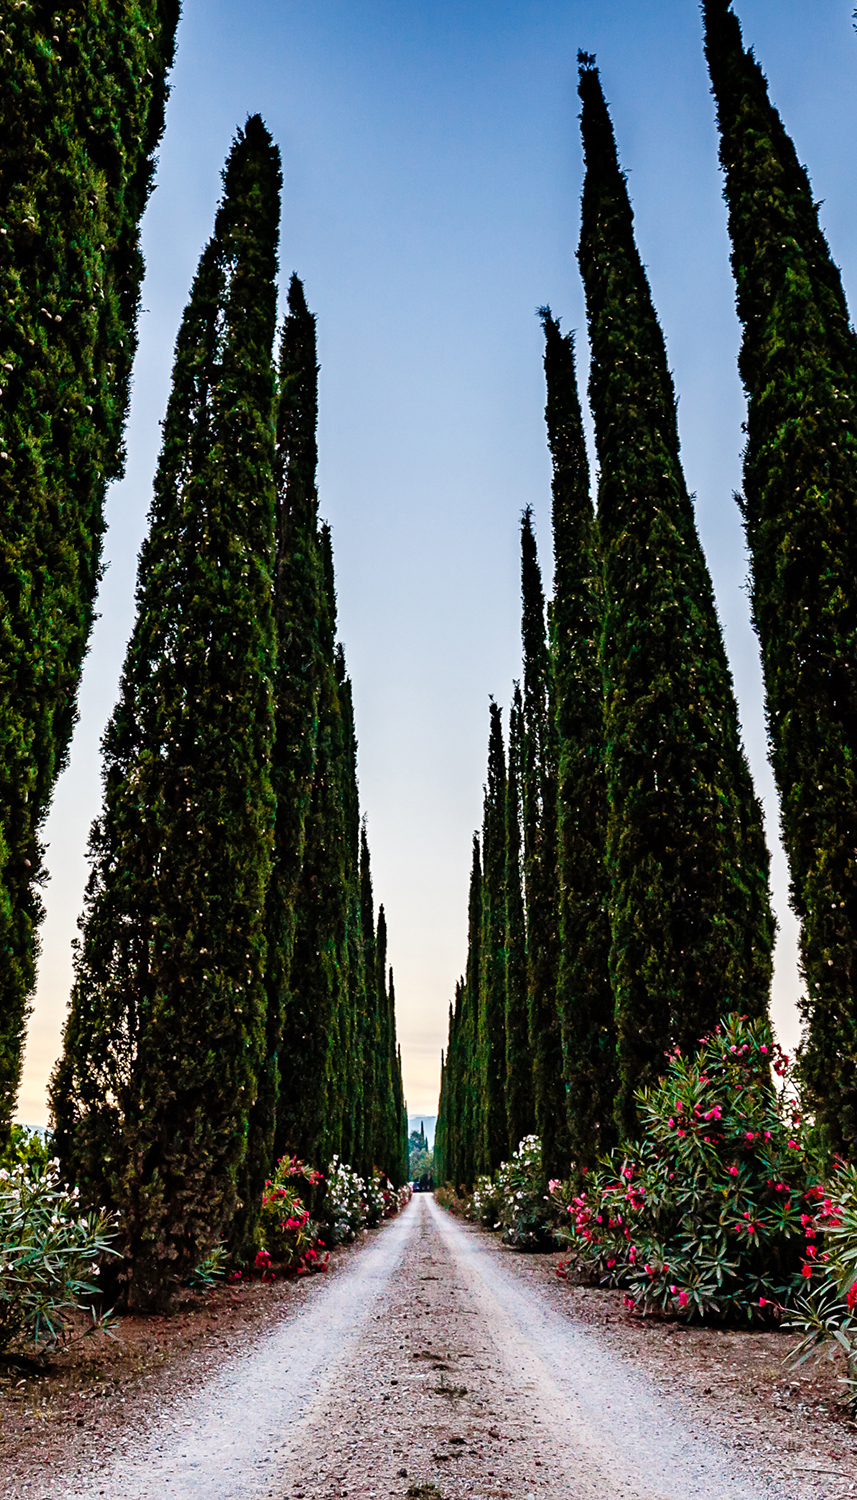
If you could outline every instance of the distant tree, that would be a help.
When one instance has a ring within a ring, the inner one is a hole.
[[[265,905],[274,817],[269,771],[273,741],[274,379],[275,282],[281,183],[279,155],[259,116],[253,116],[235,140],[224,174],[224,193],[211,240],[203,253],[179,335],[148,537],[142,550],[137,591],[138,612],[115,710],[104,739],[104,809],[90,836],[93,861],[64,1047],[51,1084],[56,1151],[87,1205],[117,1209],[129,1305],[140,1310],[169,1304],[177,1284],[224,1235],[236,1205],[236,1181],[264,1050]]]
[[[526,937],[521,865],[520,778],[523,709],[519,684],[515,683],[510,716],[509,745],[505,816],[506,980],[505,1010],[505,1095],[507,1121],[507,1154],[514,1153],[523,1138],[534,1131],[533,1070],[529,1036]]]
[[[567,1176],[569,1154],[561,1037],[556,998],[559,951],[557,883],[557,740],[554,719],[552,678],[546,628],[544,595],[531,514],[529,507],[522,518],[522,632],[524,673],[522,763],[523,834],[530,1042],[533,1061],[535,1125],[541,1139],[544,1167],[550,1176]]]
[[[0,713],[0,1143],[8,1132],[18,1087],[28,1000],[34,986],[43,856],[39,835],[57,776],[66,761],[75,720],[78,683],[90,633],[101,564],[104,501],[108,482],[120,474],[143,267],[138,228],[152,185],[179,12],[178,0],[148,0],[121,6],[98,2],[53,13],[44,3],[4,7],[0,86],[0,600],[2,607]]]
[[[815,1110],[832,1146],[853,1156],[857,1143],[857,769],[857,349],[838,270],[821,231],[810,182],[772,103],[761,68],[742,43],[740,26],[726,0],[705,0],[704,9],[706,51],[717,108],[739,317],[745,329],[739,367],[749,400],[743,510],[751,564],[751,602],[762,655],[772,764],[780,796],[783,839],[790,864],[792,904],[801,921],[801,961],[807,992],[801,1006],[808,1033],[802,1065]]]
[[[554,595],[551,614],[551,641],[556,689],[556,721],[558,745],[558,869],[560,958],[558,967],[557,1006],[562,1037],[570,1150],[577,1166],[588,1167],[615,1144],[616,1030],[609,967],[610,942],[609,885],[605,856],[607,817],[603,688],[599,655],[603,603],[600,554],[575,370],[573,335],[564,335],[546,307],[540,311],[545,334],[546,418],[553,468]]]
[[[592,357],[590,387],[600,468],[599,526],[604,572],[603,670],[606,692],[607,861],[611,885],[611,971],[618,1027],[619,1086],[618,1119],[623,1131],[635,1130],[634,1089],[654,1082],[663,1069],[664,1050],[677,1043],[686,1052],[729,1010],[763,1017],[768,1005],[774,931],[768,891],[768,861],[761,816],[740,739],[736,706],[711,585],[680,463],[674,390],[647,280],[634,240],[633,217],[597,70],[586,63],[581,69],[582,128],[586,165],[579,259],[585,287]]]

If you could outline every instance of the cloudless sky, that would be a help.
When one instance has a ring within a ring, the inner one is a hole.
[[[733,491],[739,488],[744,403],[735,368],[739,341],[714,127],[696,0],[430,0],[185,0],[156,190],[143,225],[147,268],[128,442],[127,476],[111,493],[100,616],[84,674],[79,730],[48,821],[47,921],[18,1116],[34,1124],[45,1120],[44,1085],[57,1053],[71,980],[71,949],[86,876],[85,842],[101,798],[99,740],[113,705],[133,616],[136,561],[144,531],[178,325],[200,252],[211,232],[223,164],[237,125],[260,111],[282,150],[284,174],[280,285],[297,269],[318,319],[320,362],[319,478],[322,515],[332,523],[342,638],[354,683],[362,806],[368,814],[376,900],[386,904],[409,1110],[434,1114],[449,1000],[464,961],[471,833],[481,822],[490,693],[506,708],[520,667],[518,526],[523,507],[534,507],[543,566],[550,575],[550,465],[545,443],[542,338],[535,311],[544,302],[577,330],[581,383],[588,368],[582,293],[575,257],[582,176],[576,89],[578,47],[597,54],[635,209],[637,232],[676,379],[684,461],[723,622],[754,779],[765,803],[780,931],[774,991],[774,1021],[786,1046],[798,1039],[796,941],[766,749],[758,653],[749,623],[744,542]],[[857,295],[857,46],[849,0],[735,0],[822,207],[822,222],[852,298]]]

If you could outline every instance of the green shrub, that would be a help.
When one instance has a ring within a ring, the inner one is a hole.
[[[802,1332],[804,1336],[791,1358],[801,1364],[814,1353],[824,1353],[843,1362],[847,1400],[851,1406],[857,1404],[857,1165],[839,1167],[825,1191],[818,1193],[813,1217],[807,1217],[804,1275],[805,1293],[797,1299],[796,1311],[786,1327]],[[819,1252],[815,1243],[823,1232],[824,1251]]]
[[[499,1190],[490,1176],[479,1176],[476,1181],[474,1191],[470,1199],[466,1217],[471,1217],[486,1227],[493,1229],[498,1228],[501,1203]]]
[[[386,1214],[389,1200],[388,1193],[393,1191],[391,1185],[383,1173],[375,1167],[366,1186],[365,1195],[365,1201],[366,1223],[367,1227],[375,1227]]]
[[[523,1139],[514,1155],[500,1166],[496,1175],[496,1190],[500,1204],[499,1216],[504,1242],[520,1250],[537,1251],[550,1249],[554,1245],[557,1208],[549,1191],[543,1168],[540,1137],[529,1135]]]
[[[303,1192],[321,1182],[321,1174],[294,1157],[285,1155],[277,1164],[273,1177],[266,1182],[259,1218],[258,1236],[261,1242],[253,1267],[266,1279],[272,1279],[278,1271],[287,1274],[323,1269],[328,1261],[326,1257],[319,1257],[318,1250],[325,1247],[319,1236],[319,1227],[311,1218],[310,1209],[304,1202]]]
[[[584,1270],[603,1283],[626,1288],[626,1305],[644,1311],[674,1312],[685,1318],[714,1317],[725,1320],[770,1321],[798,1297],[817,1258],[828,1253],[816,1244],[819,1235],[820,1169],[788,1078],[788,1060],[773,1042],[768,1023],[730,1015],[689,1059],[676,1050],[668,1056],[666,1076],[654,1087],[636,1094],[641,1139],[613,1152],[586,1179],[585,1190],[568,1205],[564,1235]],[[772,1069],[784,1080],[779,1091],[773,1082]]]
[[[335,1156],[328,1167],[326,1179],[326,1192],[320,1211],[329,1243],[334,1245],[352,1242],[367,1223],[366,1183],[350,1166]]]
[[[43,1159],[43,1144],[35,1132],[24,1137],[15,1129],[0,1172],[0,1350],[16,1344],[29,1346],[39,1352],[57,1343],[67,1330],[72,1313],[83,1308],[83,1298],[98,1298],[98,1257],[112,1253],[113,1219],[105,1213],[81,1214],[77,1191],[61,1187],[57,1161]]]
[[[52,1146],[49,1134],[45,1131],[19,1124],[13,1124],[5,1147],[0,1156],[0,1168],[12,1170],[23,1165],[30,1170],[47,1168],[52,1159]]]

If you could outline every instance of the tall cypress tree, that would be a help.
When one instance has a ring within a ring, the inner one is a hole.
[[[570,1149],[577,1164],[586,1168],[615,1143],[616,1034],[610,974],[609,884],[605,859],[607,808],[604,759],[604,706],[599,654],[602,602],[600,558],[575,370],[573,334],[564,335],[547,307],[541,313],[545,335],[546,421],[553,468],[554,595],[551,616],[558,745],[558,875],[560,947],[557,1004],[562,1035]]]
[[[378,1055],[380,1042],[380,1031],[374,979],[376,971],[375,948],[375,919],[368,839],[365,823],[361,828],[360,880],[361,928],[365,981],[361,1022],[363,1070],[363,1102],[359,1148],[355,1159],[363,1176],[371,1170],[375,1104],[379,1083]]]
[[[480,1083],[483,1103],[483,1133],[481,1156],[485,1171],[493,1172],[507,1156],[508,1128],[505,1093],[506,1075],[506,769],[501,710],[492,699],[489,710],[490,718],[487,781],[485,789],[482,838],[483,866],[482,930],[480,948],[480,997],[478,1022]]]
[[[327,666],[318,621],[326,615],[325,588],[318,537],[317,462],[317,362],[315,317],[308,311],[302,282],[292,275],[279,352],[276,456],[276,552],[273,590],[277,653],[274,693],[275,736],[271,767],[272,788],[276,801],[275,836],[266,902],[266,1057],[259,1074],[257,1099],[251,1114],[248,1147],[241,1180],[243,1210],[235,1229],[238,1241],[251,1241],[256,1209],[273,1162],[282,1051],[297,904],[317,749],[319,695]]]
[[[508,1151],[514,1153],[523,1138],[534,1130],[532,1057],[529,1036],[526,939],[521,863],[520,765],[521,759],[523,709],[519,684],[515,682],[510,717],[505,829],[506,961],[505,1030],[505,1089]]]
[[[659,1076],[666,1048],[675,1042],[686,1050],[728,1010],[764,1015],[768,1004],[774,927],[768,894],[768,862],[761,817],[740,740],[736,706],[711,585],[680,463],[675,398],[664,345],[634,238],[632,212],[597,71],[585,56],[581,61],[582,128],[586,165],[579,259],[585,287],[592,354],[590,387],[600,468],[599,527],[604,569],[603,669],[606,689],[607,860],[611,883],[611,971],[617,1014],[619,1061],[618,1117],[623,1130],[635,1128],[634,1090]]]
[[[57,776],[65,763],[75,719],[77,687],[91,627],[99,577],[105,488],[123,469],[122,444],[143,268],[138,228],[152,183],[178,17],[178,0],[143,0],[131,7],[99,2],[57,13],[43,2],[4,9],[0,68],[0,653],[0,1138],[8,1128],[18,1087],[27,1003],[34,984],[42,852],[39,833]]]
[[[195,1266],[228,1226],[264,1042],[264,909],[274,814],[269,772],[273,739],[274,381],[272,358],[280,187],[279,155],[259,117],[251,117],[236,139],[224,172],[224,194],[180,330],[148,538],[140,561],[137,617],[123,672],[120,700],[104,737],[105,802],[90,839],[93,862],[64,1049],[50,1087],[58,1155],[88,1205],[106,1204],[119,1210],[130,1306],[141,1309],[168,1303],[178,1278]]]
[[[468,1188],[472,1187],[476,1175],[485,1170],[483,1159],[484,1125],[484,1105],[479,1066],[479,1004],[481,961],[483,886],[479,835],[474,833],[468,907],[468,948],[466,970],[463,984],[459,1043],[460,1049],[459,1075],[461,1092],[459,1105],[460,1137],[459,1167],[461,1180]]]
[[[447,1162],[448,1158],[447,1145],[448,1115],[448,1075],[445,1050],[441,1048],[438,1112],[435,1130],[434,1160],[436,1183],[442,1186],[448,1179]],[[452,1011],[450,1006],[448,1035],[452,1027]]]
[[[551,1176],[566,1176],[568,1168],[568,1140],[562,1058],[562,1044],[556,1000],[557,972],[559,959],[557,881],[557,744],[554,720],[552,678],[546,631],[544,593],[529,507],[522,518],[522,632],[524,673],[522,783],[524,857],[530,1042],[533,1060],[535,1122],[542,1144],[543,1163]]]
[[[321,661],[318,701],[318,724],[313,779],[304,827],[304,854],[296,900],[295,933],[281,1051],[275,1151],[278,1157],[289,1151],[324,1167],[341,1148],[342,1100],[336,1070],[339,1064],[339,1031],[348,1001],[348,869],[346,831],[347,814],[343,793],[343,768],[346,738],[336,650],[336,598],[330,529],[323,524],[318,537],[323,586],[318,623]]]
[[[783,838],[790,866],[792,904],[802,923],[801,958],[807,993],[801,1007],[808,1030],[803,1066],[818,1118],[825,1124],[832,1145],[853,1154],[857,1136],[857,716],[857,348],[839,275],[821,231],[809,180],[768,94],[765,77],[751,53],[744,50],[740,27],[726,0],[705,0],[705,49],[717,107],[739,317],[744,331],[739,367],[749,400],[743,510],[751,561],[752,611],[761,647],[772,763],[780,796]]]

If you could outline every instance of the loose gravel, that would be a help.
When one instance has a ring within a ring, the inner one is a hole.
[[[596,1500],[840,1500],[857,1477],[853,1442],[845,1427],[794,1410],[783,1416],[783,1442],[770,1443],[778,1417],[751,1436],[738,1392],[712,1392],[703,1343],[694,1355],[692,1333],[676,1339],[674,1327],[637,1326],[616,1315],[616,1295],[573,1289],[548,1276],[551,1257],[523,1257],[502,1248],[495,1237],[451,1217],[422,1194],[401,1215],[340,1262],[330,1281],[318,1278],[278,1305],[273,1324],[223,1348],[219,1365],[187,1370],[191,1383],[182,1391],[180,1360],[166,1389],[145,1406],[140,1398],[111,1430],[112,1446],[56,1450],[50,1475],[18,1463],[2,1491],[4,1500],[165,1500],[340,1500],[345,1497],[409,1500]],[[700,1339],[713,1342],[724,1378],[734,1335],[699,1330]],[[830,1459],[808,1444],[837,1442]],[[799,1460],[778,1451],[794,1442],[802,1445]],[[629,1347],[648,1343],[642,1358]]]

